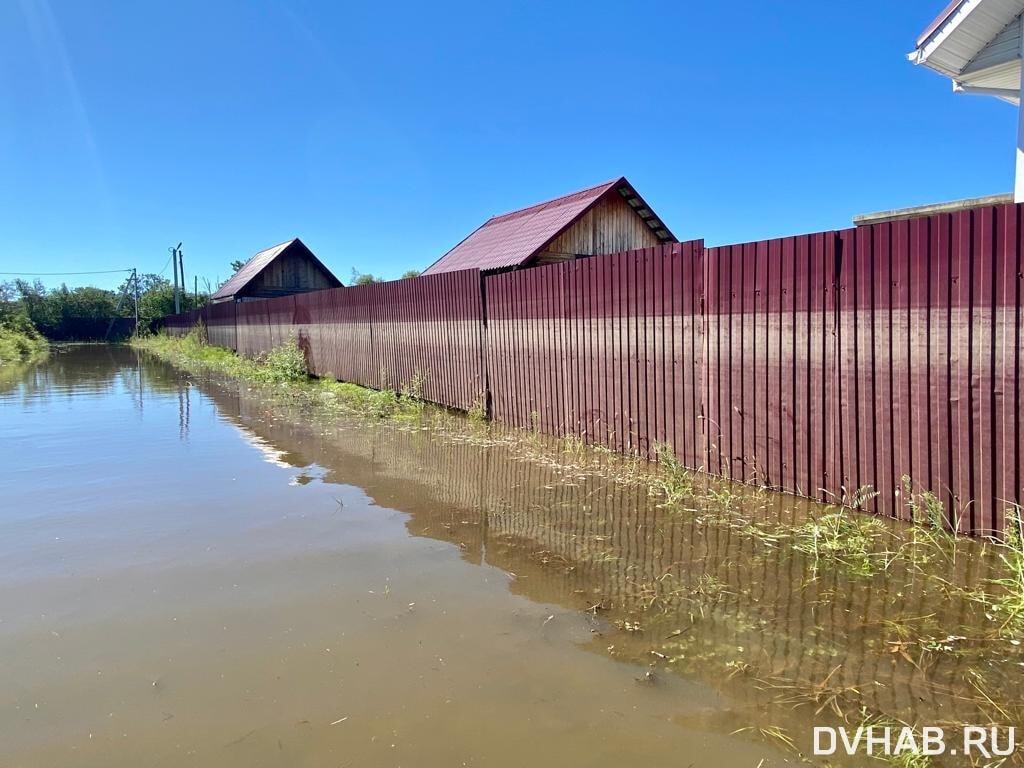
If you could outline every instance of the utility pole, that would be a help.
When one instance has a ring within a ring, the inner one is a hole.
[[[139,295],[140,291],[137,272],[137,268],[133,268],[132,278],[134,289],[134,305],[135,327],[135,335],[138,336],[139,332]]]
[[[178,282],[178,250],[182,244],[180,242],[177,247],[172,247],[168,249],[171,253],[171,259],[174,272],[174,306],[175,314],[180,313],[179,293]]]
[[[195,308],[198,308],[198,276],[194,274],[194,302]]]
[[[187,306],[187,286],[183,264],[183,254],[180,242],[177,249],[178,252],[179,266],[181,281],[181,290],[183,302]]]

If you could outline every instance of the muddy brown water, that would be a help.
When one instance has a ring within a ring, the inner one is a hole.
[[[910,722],[973,722],[987,715],[971,691],[972,674],[999,701],[1011,700],[1021,678],[1015,645],[914,658],[918,644],[895,647],[885,619],[897,615],[918,622],[912,637],[937,639],[977,620],[970,604],[931,596],[910,573],[859,582],[835,573],[811,578],[805,558],[659,507],[645,490],[596,476],[568,477],[548,464],[514,458],[505,446],[447,439],[430,429],[312,415],[236,383],[200,380],[126,347],[73,347],[0,383],[0,574],[0,765],[23,766],[760,766],[799,762],[778,733],[809,749],[811,725],[833,723],[859,705]],[[982,558],[957,565],[968,582],[987,566]],[[780,514],[800,514],[798,501],[778,500]]]

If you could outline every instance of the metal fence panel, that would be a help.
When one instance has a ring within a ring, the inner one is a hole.
[[[312,373],[375,387],[415,389],[426,400],[466,410],[488,404],[493,419],[651,458],[665,444],[685,466],[822,500],[853,497],[858,488],[878,493],[862,505],[876,513],[908,518],[911,499],[927,491],[943,504],[950,523],[976,535],[1001,530],[1010,505],[1024,501],[1024,410],[1022,396],[1024,206],[1008,205],[705,250],[702,240],[587,258],[481,278],[475,270],[249,302],[216,305],[164,319],[167,332],[180,336],[202,321],[212,342],[254,356],[294,338],[305,352]]]

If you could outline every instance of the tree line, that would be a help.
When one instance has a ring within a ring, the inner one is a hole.
[[[0,324],[10,327],[33,327],[50,340],[59,341],[103,339],[110,326],[112,338],[123,338],[134,331],[134,287],[129,276],[115,291],[87,285],[71,288],[64,284],[49,289],[40,281],[17,280],[0,283]],[[168,279],[156,274],[139,274],[139,331],[153,330],[160,318],[174,313],[174,290]],[[208,293],[180,293],[181,309],[185,311],[204,306],[209,300]]]
[[[64,284],[49,289],[39,280],[30,281],[21,279],[0,283],[0,326],[27,332],[33,328],[51,341],[97,340],[106,338],[121,339],[135,331],[134,287],[128,276],[116,290],[110,290],[91,286],[69,287]],[[170,280],[158,274],[148,273],[139,275],[138,298],[139,332],[155,331],[163,317],[174,313],[174,289]],[[207,305],[210,292],[180,293],[180,311],[188,311]],[[353,269],[350,285],[364,285],[383,281],[380,277]],[[233,273],[241,268],[245,262],[235,261],[231,263]],[[401,276],[407,278],[419,276],[419,271],[409,270]]]

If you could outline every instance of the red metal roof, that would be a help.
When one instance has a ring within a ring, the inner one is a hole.
[[[962,4],[963,0],[953,0],[928,26],[917,39],[916,45],[920,47],[926,39],[940,27]]]
[[[297,237],[292,239],[256,253],[229,279],[212,295],[211,300],[228,298],[241,292],[247,284],[255,278],[280,255],[293,246],[301,247],[307,257],[312,259],[339,287],[341,283]]]
[[[424,275],[468,269],[492,270],[523,265],[544,249],[547,245],[573,224],[604,196],[623,186],[629,186],[623,176],[613,180],[542,203],[491,218],[424,271]],[[671,242],[676,240],[663,224],[660,228],[666,232]]]

